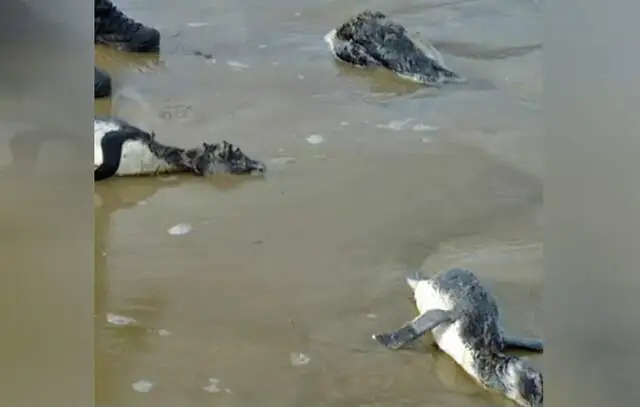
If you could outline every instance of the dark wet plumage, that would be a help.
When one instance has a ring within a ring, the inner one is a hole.
[[[384,13],[367,10],[350,19],[335,30],[335,39],[332,43],[327,39],[336,58],[356,66],[369,68],[382,67],[390,70],[399,75],[427,85],[436,86],[448,82],[463,82],[465,79],[443,66],[442,62],[429,55],[422,46],[414,41],[404,27],[392,21]]]
[[[201,147],[189,149],[185,149],[167,146],[156,141],[154,136],[148,143],[149,148],[155,155],[169,163],[197,175],[204,176],[219,173],[241,174],[258,173],[263,174],[266,170],[266,164],[250,158],[237,146],[226,141],[211,144],[207,143],[203,143]]]

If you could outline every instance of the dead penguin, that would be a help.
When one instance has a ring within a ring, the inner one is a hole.
[[[543,352],[543,344],[540,340],[532,339],[505,337],[499,323],[499,310],[495,299],[472,272],[460,268],[440,272],[429,278],[425,278],[419,272],[407,278],[407,283],[412,288],[417,307],[420,315],[397,330],[392,332],[373,335],[374,339],[388,348],[397,349],[431,331],[438,347],[449,355],[471,376],[484,388],[500,393],[524,407],[543,407],[543,375],[525,359],[503,353],[508,349],[517,349],[538,352]]]
[[[138,128],[120,119],[112,117],[96,117],[94,121],[94,180],[99,181],[115,176],[147,175],[186,172],[202,176],[217,173],[246,174],[263,174],[266,170],[266,165],[245,155],[240,148],[233,144],[225,141],[213,144],[203,143],[201,147],[186,149],[165,145],[157,141],[153,132],[148,132]]]
[[[338,28],[325,35],[324,39],[335,58],[344,62],[363,68],[385,68],[404,78],[429,86],[438,86],[448,82],[464,83],[465,79],[448,69],[435,49],[430,50],[423,44],[411,37],[404,27],[392,21],[384,13],[367,10],[349,19]]]

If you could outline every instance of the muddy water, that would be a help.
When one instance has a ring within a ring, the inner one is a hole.
[[[239,144],[248,154],[267,161],[271,171],[265,179],[224,177],[213,178],[119,179],[96,186],[96,398],[99,406],[461,406],[510,405],[478,389],[449,359],[425,346],[413,351],[392,352],[381,349],[370,339],[371,332],[396,326],[414,314],[403,279],[408,269],[423,267],[427,272],[457,265],[474,269],[491,286],[502,305],[509,332],[540,335],[542,162],[540,12],[533,2],[522,0],[357,2],[353,1],[188,1],[163,5],[143,0],[122,0],[119,4],[129,15],[157,26],[164,35],[160,58],[126,55],[98,47],[97,63],[111,72],[118,87],[112,101],[96,103],[97,113],[114,113],[142,127],[155,130],[159,138],[183,146],[224,139]],[[366,7],[382,9],[438,46],[449,66],[470,79],[467,84],[434,91],[397,80],[390,75],[347,68],[332,60],[321,37],[348,15]],[[134,318],[136,324],[124,326],[107,323],[107,313]],[[177,224],[189,224],[192,231],[179,237],[167,232]],[[322,135],[323,143],[310,144],[309,135]]]

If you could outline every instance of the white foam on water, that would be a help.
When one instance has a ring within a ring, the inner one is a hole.
[[[410,119],[397,120],[393,120],[389,122],[386,124],[380,124],[376,125],[377,128],[395,131],[401,131],[405,129],[406,127],[413,119],[409,118]]]
[[[220,380],[215,378],[211,378],[209,379],[209,383],[208,385],[203,387],[203,391],[204,390],[211,393],[217,393],[221,391],[220,387],[219,386]]]
[[[168,229],[168,233],[173,236],[177,236],[184,235],[192,231],[192,227],[190,224],[186,223],[182,223],[174,226]]]
[[[134,391],[141,393],[148,393],[155,385],[155,383],[145,380],[140,380],[135,382],[131,384],[131,386]]]
[[[365,316],[369,319],[376,319],[377,317],[377,315],[372,313],[370,313]]]
[[[236,61],[228,60],[227,63],[228,66],[235,70],[241,70],[248,69],[249,67],[249,65]]]
[[[108,313],[106,317],[107,322],[114,325],[131,325],[136,323],[136,320],[134,318]]]
[[[336,36],[337,30],[335,29],[333,29],[323,36],[323,41],[325,42],[332,47],[333,47],[334,44],[336,40]]]
[[[311,362],[311,358],[310,357],[302,353],[293,353],[293,351],[290,355],[290,361],[293,366],[301,366],[306,365]]]
[[[413,126],[412,130],[417,131],[435,131],[439,130],[439,127],[432,126],[425,124],[417,124]]]
[[[201,22],[192,22],[187,24],[188,27],[195,28],[209,26],[211,25],[211,23]]]
[[[157,332],[159,336],[163,336],[163,337],[171,335],[171,332],[165,329],[159,329]]]
[[[324,140],[323,136],[316,134],[315,134],[307,137],[306,139],[309,144],[315,145],[320,144],[324,142]]]
[[[333,29],[323,36],[323,41],[327,44],[330,51],[333,57],[339,59],[336,54],[335,48],[338,41],[336,35],[338,30],[334,29]],[[356,65],[353,66],[359,68],[361,67],[357,65]]]
[[[215,378],[209,378],[208,380],[209,384],[203,387],[203,390],[210,393],[218,393],[223,392],[228,393],[232,393],[232,392],[229,388],[225,388],[221,387],[221,382],[219,379]]]

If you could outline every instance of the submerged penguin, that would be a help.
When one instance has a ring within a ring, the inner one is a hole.
[[[202,176],[217,173],[246,174],[264,174],[266,170],[266,165],[245,155],[239,147],[225,141],[213,144],[203,143],[202,147],[186,149],[165,145],[157,141],[153,132],[147,132],[119,119],[111,117],[94,118],[94,180],[98,181],[115,176],[147,175],[167,173],[189,172],[195,175]]]
[[[510,337],[505,336],[499,324],[499,310],[495,299],[471,271],[460,269],[451,269],[426,278],[418,272],[407,278],[407,283],[413,290],[416,303],[420,315],[395,331],[373,335],[374,339],[388,348],[398,349],[430,331],[439,348],[446,353],[484,388],[500,393],[524,407],[543,407],[543,375],[525,359],[504,353],[509,349],[517,349],[535,352],[543,352],[543,344],[541,340]]]
[[[429,86],[439,86],[446,82],[462,83],[465,79],[447,68],[439,54],[435,49],[428,50],[425,45],[413,39],[404,27],[392,21],[383,13],[367,10],[349,19],[338,28],[325,35],[324,39],[335,58],[344,62],[363,68],[385,68],[395,73],[400,77]]]

